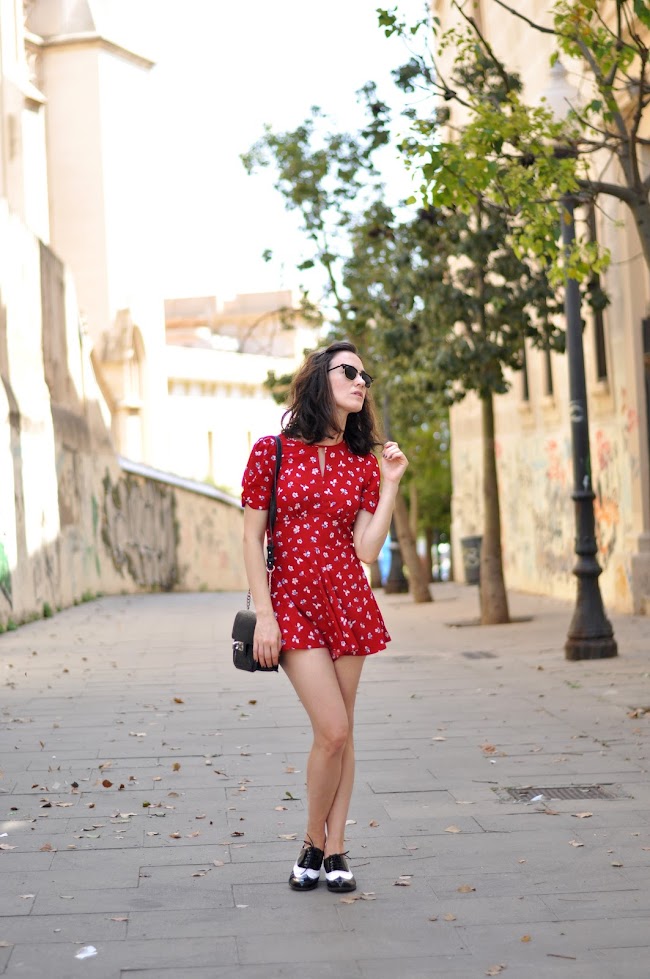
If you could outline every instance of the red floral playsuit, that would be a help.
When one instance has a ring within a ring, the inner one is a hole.
[[[282,650],[327,648],[334,660],[343,655],[368,655],[385,648],[390,638],[362,565],[354,550],[353,537],[354,522],[360,509],[373,513],[378,505],[380,477],[379,468],[375,455],[356,456],[344,442],[326,447],[324,473],[320,471],[318,447],[281,435],[282,455],[277,494],[277,513],[274,536],[275,546],[275,567],[272,578],[271,599],[282,637]],[[269,435],[259,440],[253,447],[243,479],[242,504],[261,511],[269,507],[275,464],[275,439]]]

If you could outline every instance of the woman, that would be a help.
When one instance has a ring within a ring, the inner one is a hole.
[[[393,441],[383,444],[381,470],[371,449],[379,445],[368,390],[372,382],[353,344],[340,341],[309,355],[293,380],[290,406],[283,420],[281,465],[277,490],[277,514],[274,534],[275,566],[269,590],[263,548],[275,462],[274,437],[261,438],[253,448],[243,480],[245,566],[257,614],[253,655],[262,666],[282,665],[310,719],[314,740],[307,764],[308,819],[304,846],[288,880],[294,890],[309,890],[317,886],[323,862],[330,891],[351,891],[357,887],[344,853],[344,835],[354,778],[353,717],[357,689],[365,657],[384,648],[390,639],[361,563],[375,562],[387,535],[399,482],[409,462]]]

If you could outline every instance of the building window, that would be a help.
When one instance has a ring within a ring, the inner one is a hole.
[[[543,352],[544,356],[544,386],[545,396],[552,397],[554,393],[553,379],[551,353],[549,347],[545,347]]]
[[[608,376],[603,309],[597,306],[593,310],[594,342],[596,377],[598,381],[606,381]],[[587,219],[590,241],[597,241],[597,229],[595,207],[590,204]],[[595,274],[589,284],[589,291],[595,298],[603,294],[599,275]]]

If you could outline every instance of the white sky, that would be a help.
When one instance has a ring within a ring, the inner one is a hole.
[[[286,213],[268,171],[248,178],[238,157],[260,137],[267,121],[276,131],[291,128],[303,121],[312,105],[318,104],[333,117],[338,128],[352,128],[362,119],[353,94],[368,80],[374,80],[386,102],[397,96],[389,72],[409,57],[399,38],[387,39],[377,25],[376,9],[383,0],[332,0],[316,3],[306,0],[239,0],[110,0],[111,18],[122,22],[121,38],[138,40],[137,49],[157,61],[151,77],[153,92],[150,121],[154,143],[161,137],[162,150],[152,178],[166,220],[160,270],[165,296],[213,294],[224,300],[238,293],[296,287],[303,276],[294,270],[302,255],[303,239],[298,232],[298,215]],[[423,12],[423,0],[400,0],[400,9],[413,21]],[[260,258],[265,248],[273,249],[274,260],[267,264]],[[403,169],[395,163],[395,176]]]

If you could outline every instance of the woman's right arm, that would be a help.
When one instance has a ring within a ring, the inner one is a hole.
[[[268,510],[257,510],[246,505],[244,509],[244,538],[243,545],[244,561],[250,589],[256,611],[257,621],[254,636],[254,657],[262,666],[277,666],[281,645],[281,634],[272,607],[264,551],[264,543],[268,514]]]

